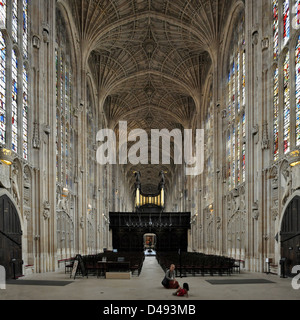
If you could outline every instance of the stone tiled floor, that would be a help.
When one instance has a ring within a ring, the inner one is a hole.
[[[164,274],[155,257],[146,257],[140,277],[134,276],[129,280],[111,280],[101,279],[91,276],[88,279],[79,277],[74,280],[62,272],[42,274],[27,276],[18,281],[30,280],[57,281],[72,281],[72,283],[65,286],[39,286],[11,284],[6,284],[6,290],[0,290],[0,300],[96,300],[100,301],[121,300],[129,300],[180,301],[177,299],[187,299],[172,296],[173,291],[164,289],[161,284]],[[236,284],[212,285],[206,280],[224,280],[228,277],[194,277],[178,279],[179,283],[188,282],[190,286],[189,300],[300,300],[300,290],[293,290],[291,283],[292,279],[282,279],[278,276],[262,274],[241,272],[243,273],[232,275],[229,279],[246,280],[260,279],[272,281],[272,283],[252,284]]]

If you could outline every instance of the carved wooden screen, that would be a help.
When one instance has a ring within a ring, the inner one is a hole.
[[[16,209],[11,200],[6,196],[0,197],[0,265],[4,266],[6,270],[6,274],[7,278],[12,278],[15,276],[17,277],[22,275],[22,234],[20,222],[18,214]],[[15,272],[13,271],[15,266]]]
[[[297,265],[300,265],[300,196],[296,196],[291,202],[287,208],[283,220],[281,230],[281,250],[282,258],[286,258],[286,268],[287,274],[291,275],[292,268]]]

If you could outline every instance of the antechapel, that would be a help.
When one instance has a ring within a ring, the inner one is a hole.
[[[262,273],[270,271],[280,277],[283,264],[290,275],[294,266],[300,264],[300,0],[290,0],[1,0],[0,8],[0,265],[5,267],[7,277],[56,272],[61,266],[60,262],[78,255],[84,256],[110,252],[139,252],[153,249],[159,253],[182,252],[227,257],[236,260],[244,271]]]

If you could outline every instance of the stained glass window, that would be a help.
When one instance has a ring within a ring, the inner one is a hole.
[[[277,67],[274,73],[274,79],[273,98],[274,98],[273,103],[273,126],[274,146],[274,160],[277,161],[279,157],[279,71],[278,67]]]
[[[211,84],[209,91],[208,97],[208,101],[206,115],[205,138],[207,147],[205,153],[206,159],[205,157],[206,163],[205,171],[206,179],[206,185],[205,192],[206,204],[209,205],[213,203],[214,199],[214,186],[213,182],[214,168],[213,143],[214,145],[214,122],[213,105],[212,86]]]
[[[291,117],[290,98],[290,73],[289,56],[289,52],[287,52],[284,62],[284,114],[284,152],[285,154],[289,152],[290,150],[290,121]]]
[[[64,146],[65,142],[65,134],[64,136],[65,131],[64,129],[65,125],[65,121],[63,117],[61,119],[60,135],[61,139],[61,144],[60,148],[61,152],[61,157],[60,161],[61,165],[61,182],[64,182],[65,176],[65,150]]]
[[[299,29],[300,21],[300,0],[296,0],[293,9],[292,14],[293,12],[294,16],[292,20],[292,25],[295,29]]]
[[[68,122],[65,128],[65,164],[66,168],[65,172],[66,172],[65,182],[66,184],[64,185],[68,186],[69,184],[69,169],[70,171],[69,162],[69,125]]]
[[[235,111],[236,105],[235,105],[236,83],[235,68],[235,64],[233,61],[232,74],[232,88],[231,86],[232,92],[231,94],[232,98],[232,107],[231,111],[232,121],[234,121],[235,117],[236,109]]]
[[[246,73],[246,55],[244,51],[243,53],[243,66],[242,83],[242,96],[243,106],[245,106],[246,102],[246,79],[245,81]]]
[[[28,0],[23,0],[23,54],[24,58],[27,58],[28,54]]]
[[[242,182],[245,182],[246,180],[246,115],[244,112],[242,122],[242,134],[243,138],[242,145]]]
[[[6,48],[4,39],[2,35],[2,33],[0,33],[0,84],[0,143],[5,144],[6,140],[6,88]]]
[[[60,141],[59,142],[60,136],[60,125],[59,127],[60,116],[59,112],[57,109],[56,118],[56,171],[57,169],[56,176],[56,181],[59,182],[60,180],[60,160],[61,158],[60,153],[60,149],[59,145]]]
[[[17,59],[15,50],[13,50],[12,53],[12,149],[14,152],[18,152],[18,100],[18,70],[18,61]]]
[[[237,161],[236,165],[237,179],[238,184],[240,184],[241,180],[241,175],[240,177],[241,171],[241,166],[240,168],[241,160],[241,138],[240,133],[241,135],[240,126],[240,122],[238,122],[237,127]]]
[[[227,113],[229,120],[231,117],[231,101],[232,103],[231,96],[231,87],[232,83],[231,78],[231,72],[229,72],[228,79],[228,102]]]
[[[235,127],[233,127],[232,134],[232,175],[231,173],[232,179],[232,185],[231,183],[232,188],[235,188],[236,184],[236,131]]]
[[[226,148],[227,158],[227,172],[229,191],[245,181],[246,155],[246,149],[244,144],[246,131],[244,120],[245,122],[244,110],[246,102],[246,58],[245,49],[244,16],[242,16],[234,30],[238,30],[238,35],[235,35],[231,45],[232,49],[230,63],[230,71],[228,77],[228,82],[227,86],[228,94],[228,102],[227,111],[228,126],[230,133],[227,137],[227,144]]]
[[[23,129],[23,157],[26,161],[28,158],[28,74],[26,69],[24,65],[23,72]]]
[[[300,37],[299,35],[295,52],[296,62],[296,143],[298,147],[300,144]]]
[[[29,139],[28,135],[29,119],[29,89],[28,76],[27,61],[25,61],[28,57],[28,37],[29,33],[28,12],[28,0],[2,0],[0,3],[0,24],[1,28],[7,28],[7,35],[12,41],[9,51],[12,53],[7,56],[7,50],[2,33],[0,36],[0,124],[0,143],[5,143],[10,145],[12,150],[20,155],[24,160],[28,160],[28,143]],[[9,112],[7,114],[6,97],[11,95]],[[10,75],[7,78],[7,72],[6,65],[12,66],[9,71]],[[9,3],[9,10],[7,10],[7,3]],[[6,61],[8,56],[10,61]],[[9,11],[9,16],[6,15]]]
[[[289,0],[284,0],[283,7],[283,40],[285,45],[288,40],[289,40],[290,36],[290,11]]]
[[[279,48],[279,9],[278,0],[273,0],[273,32],[274,46],[273,44],[274,59],[276,59],[278,58]]]
[[[68,44],[67,43],[68,40],[65,34],[65,29],[63,19],[58,11],[57,20],[57,35],[56,39],[57,45],[55,51],[56,77],[56,101],[57,105],[56,108],[57,118],[56,122],[57,132],[56,150],[57,182],[71,191],[73,187],[73,152],[74,148],[73,125],[71,114],[72,98],[72,90],[71,92],[72,78],[71,57]]]
[[[2,0],[1,2],[0,0],[0,25],[4,28],[6,25],[6,0]]]
[[[229,131],[227,138],[227,181],[229,190],[231,190],[231,134]]]
[[[63,58],[61,53],[60,56],[60,97],[61,111],[63,115],[64,109],[64,91],[64,63]]]
[[[58,106],[58,89],[59,91],[58,84],[58,76],[59,78],[58,71],[58,51],[56,47],[55,50],[55,59],[56,75],[56,102]]]
[[[12,37],[15,43],[16,42],[18,41],[18,0],[13,0],[12,3]]]
[[[237,70],[237,79],[236,83],[237,89],[237,108],[238,112],[240,111],[241,103],[241,89],[240,66],[240,53],[239,51],[236,58],[237,64],[236,66]]]

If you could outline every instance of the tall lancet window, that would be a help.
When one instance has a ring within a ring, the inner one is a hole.
[[[0,33],[0,143],[5,145],[6,141],[6,48],[4,39],[2,33]]]
[[[87,90],[87,105],[88,103],[87,112],[87,119],[88,135],[87,139],[88,153],[88,170],[90,179],[89,184],[89,199],[91,206],[92,204],[93,199],[93,195],[95,192],[95,183],[96,185],[95,174],[96,152],[94,148],[94,146],[96,142],[96,126],[95,122],[96,118],[95,113],[92,97],[90,88],[88,85]]]
[[[72,58],[64,21],[58,10],[57,13],[57,30],[55,54],[56,78],[56,133],[56,159],[57,179],[57,183],[63,187],[67,187],[71,191],[73,190],[74,168],[74,131],[72,97],[72,79],[73,75],[72,70]]]
[[[246,62],[245,49],[244,16],[241,14],[234,29],[238,31],[233,34],[233,36],[230,47],[231,49],[229,60],[229,68],[227,88],[227,111],[228,129],[226,146],[227,160],[226,168],[227,184],[229,191],[238,186],[245,181],[246,159],[245,137],[246,129],[245,131],[246,119],[245,111],[246,97]]]
[[[212,93],[213,95],[212,84],[209,90],[208,97],[208,101],[206,117],[205,130],[206,152],[205,151],[206,161],[206,168],[205,172],[206,176],[206,183],[205,196],[207,205],[212,205],[214,201],[214,183],[213,179],[214,175],[214,156],[213,152],[214,148],[214,117],[213,100]]]
[[[290,96],[290,67],[289,56],[289,52],[287,52],[285,56],[283,69],[284,73],[284,80],[283,78],[284,86],[284,152],[285,154],[289,152],[290,152],[290,133],[291,117]]]
[[[17,43],[18,41],[18,0],[12,0],[12,37],[14,42]]]
[[[283,3],[283,38],[284,44],[286,44],[290,37],[290,8],[289,1],[291,0],[284,0]]]
[[[23,157],[26,161],[28,158],[28,73],[25,66],[23,68],[23,108],[22,112],[23,120]]]
[[[277,66],[274,72],[273,97],[273,127],[274,147],[274,160],[277,161],[279,157],[279,70]]]
[[[273,36],[274,42],[273,47],[274,59],[276,59],[278,58],[279,50],[279,7],[278,0],[273,0]]]
[[[23,57],[26,59],[28,56],[28,0],[23,0],[23,40],[22,38],[23,44]]]
[[[297,146],[300,146],[300,36],[299,34],[295,52],[296,64],[296,142]]]
[[[6,3],[7,0],[3,0],[1,1],[0,2],[0,26],[4,28],[6,27],[6,12],[7,8]]]
[[[29,76],[28,37],[29,31],[28,14],[28,0],[2,0],[0,3],[0,28],[4,31],[0,33],[0,142],[24,159],[28,161],[28,136],[29,120],[30,116],[29,112],[30,108],[29,95]],[[23,26],[23,33],[21,31]]]
[[[18,61],[15,50],[13,50],[12,53],[12,149],[14,152],[18,152]]]

